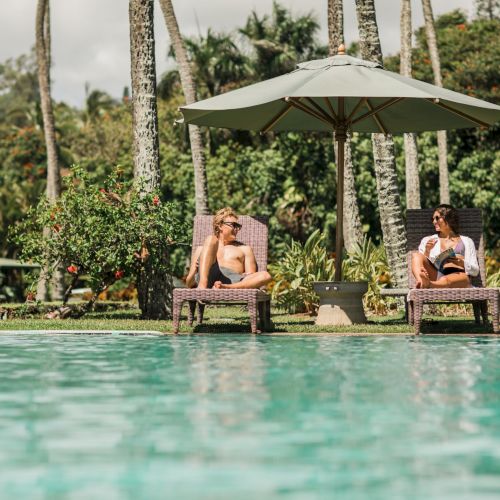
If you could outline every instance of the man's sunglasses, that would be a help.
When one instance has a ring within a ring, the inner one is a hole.
[[[221,223],[225,225],[226,225],[238,231],[241,230],[242,226],[241,224],[234,222],[225,222],[225,221]]]

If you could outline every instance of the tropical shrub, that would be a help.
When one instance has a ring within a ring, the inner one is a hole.
[[[390,282],[389,268],[386,257],[385,248],[381,245],[377,247],[371,240],[365,236],[363,242],[355,245],[354,249],[349,253],[342,263],[342,268],[343,276],[346,281],[364,281],[368,282],[368,290],[363,298],[363,302],[366,309],[371,311],[376,314],[382,314],[386,312],[386,303],[381,296],[380,291],[384,286]]]
[[[168,266],[161,257],[168,254],[172,246],[184,239],[186,232],[182,224],[173,216],[174,208],[173,203],[163,203],[157,193],[143,194],[139,188],[123,180],[121,169],[116,169],[101,185],[92,183],[83,169],[75,166],[64,180],[65,188],[60,198],[52,205],[44,196],[36,208],[30,210],[26,219],[17,225],[13,232],[13,239],[20,249],[20,259],[35,261],[50,274],[57,268],[63,267],[72,278],[64,297],[64,304],[68,299],[72,288],[82,275],[86,275],[88,284],[92,291],[92,296],[82,313],[90,309],[100,293],[124,277],[137,277],[143,270],[146,262],[153,258],[158,271],[169,272]]]
[[[334,261],[327,253],[324,242],[325,236],[317,229],[309,237],[304,244],[292,240],[280,261],[271,267],[271,272],[275,280],[272,289],[272,296],[278,306],[291,312],[305,312],[314,314],[319,306],[319,299],[313,288],[313,281],[333,281],[335,272]]]
[[[333,281],[335,274],[335,261],[327,252],[325,246],[325,236],[317,229],[303,245],[293,240],[286,250],[282,259],[270,269],[275,279],[272,289],[272,296],[278,306],[291,312],[306,312],[314,315],[319,305],[319,298],[313,289],[313,281]],[[376,314],[383,314],[387,311],[386,303],[380,295],[380,290],[391,281],[384,246],[377,247],[370,239],[365,237],[364,241],[356,246],[344,259],[342,265],[343,279],[350,282],[359,281],[368,281],[368,290],[363,299],[365,308]]]

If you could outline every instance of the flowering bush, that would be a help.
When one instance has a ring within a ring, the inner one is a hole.
[[[122,174],[119,168],[105,180],[104,187],[93,185],[80,167],[73,167],[71,174],[64,179],[65,188],[60,198],[53,205],[43,197],[37,207],[30,210],[26,219],[15,227],[13,237],[21,252],[20,259],[33,261],[48,269],[50,274],[56,268],[63,267],[71,276],[71,282],[65,294],[64,303],[68,299],[72,288],[81,275],[86,275],[93,294],[86,311],[92,306],[98,295],[116,281],[124,277],[136,277],[143,272],[146,262],[153,263],[158,272],[168,273],[168,260],[163,257],[169,253],[171,246],[182,241],[186,233],[185,227],[174,216],[173,204],[162,202],[157,193],[144,194],[130,183],[122,180]]]

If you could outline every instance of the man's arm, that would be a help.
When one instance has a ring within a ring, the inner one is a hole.
[[[253,251],[251,247],[249,246],[243,246],[242,249],[244,253],[245,258],[244,265],[244,273],[247,274],[251,274],[256,272],[257,270],[257,266],[255,256]]]

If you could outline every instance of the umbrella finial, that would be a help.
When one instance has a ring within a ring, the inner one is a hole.
[[[345,55],[345,46],[344,44],[340,44],[338,48],[338,51],[337,55]]]

